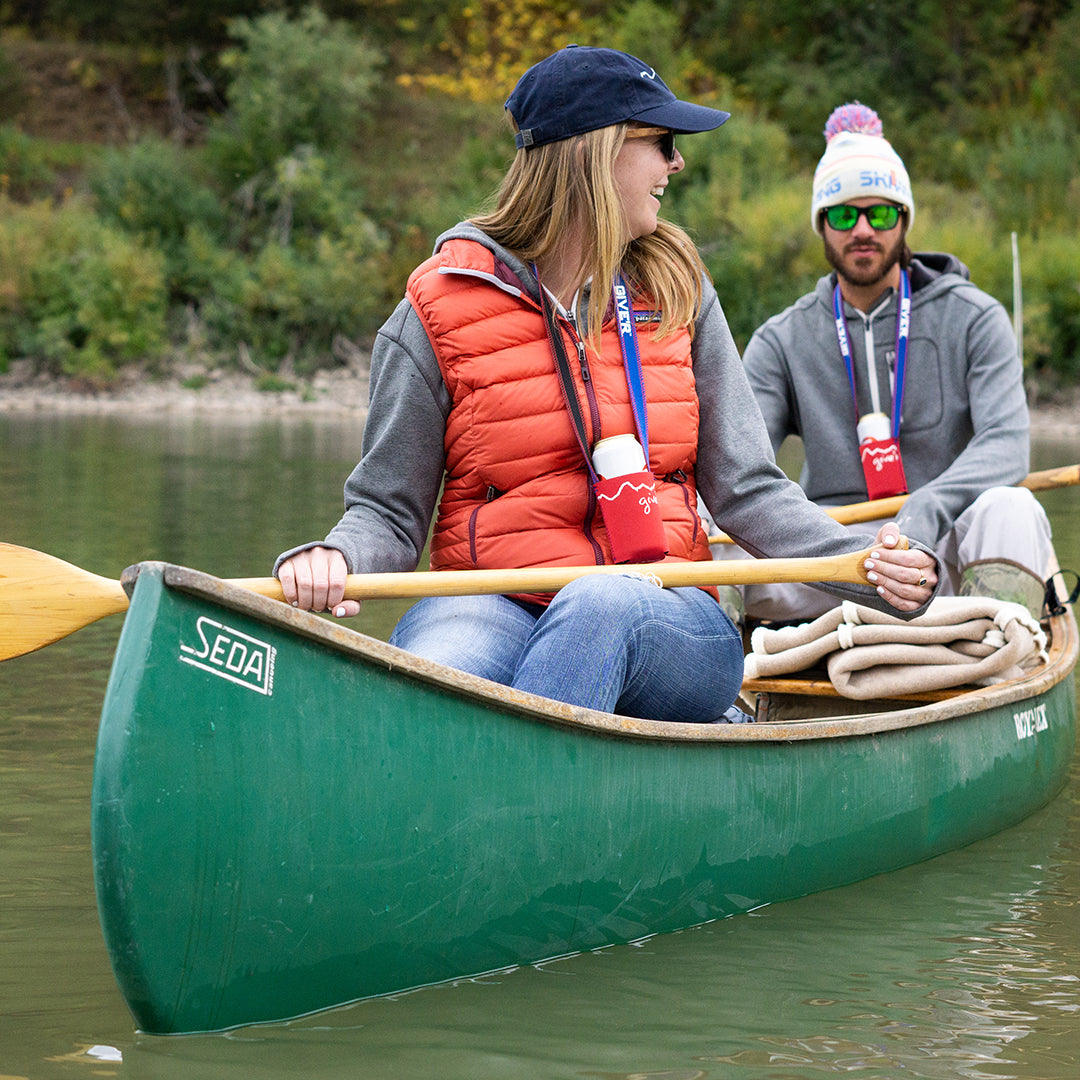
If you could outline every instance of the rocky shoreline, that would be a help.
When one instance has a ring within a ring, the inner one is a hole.
[[[17,361],[0,378],[0,414],[44,413],[82,415],[129,413],[143,415],[200,415],[255,420],[268,417],[301,416],[356,419],[366,413],[368,393],[368,364],[356,361],[346,367],[319,371],[310,379],[285,379],[291,388],[260,389],[258,376],[242,372],[179,368],[161,377],[138,372],[107,388],[92,388],[71,379],[60,379],[34,372],[25,362]],[[1031,405],[1032,432],[1042,439],[1080,438],[1080,387],[1050,400],[1039,400]]]
[[[0,414],[40,413],[86,415],[129,413],[143,415],[165,414],[221,416],[236,419],[288,415],[356,418],[366,412],[368,396],[368,369],[366,363],[317,372],[308,380],[297,377],[278,379],[273,389],[260,388],[260,376],[244,372],[179,368],[166,375],[128,374],[106,389],[89,386],[79,380],[56,378],[35,372],[19,360],[0,379]]]

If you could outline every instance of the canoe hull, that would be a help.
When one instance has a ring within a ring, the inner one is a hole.
[[[367,996],[633,940],[869,877],[960,846],[1021,821],[1063,787],[1076,738],[1072,671],[1029,694],[979,709],[822,724],[725,726],[661,725],[588,713],[457,675],[330,624],[180,569],[145,563],[139,574],[107,692],[95,764],[92,830],[99,912],[114,971],[139,1027],[151,1033],[205,1031],[286,1018]]]

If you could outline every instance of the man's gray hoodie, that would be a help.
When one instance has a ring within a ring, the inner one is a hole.
[[[902,531],[934,547],[959,515],[985,488],[1015,484],[1029,469],[1029,419],[1016,343],[1008,316],[1001,304],[967,280],[967,268],[952,255],[919,253],[911,264],[912,303],[900,437],[902,461],[911,495],[896,518]],[[756,330],[744,353],[744,365],[776,450],[788,434],[802,437],[805,461],[800,481],[810,499],[828,506],[867,499],[855,428],[857,417],[872,411],[866,363],[867,341],[872,341],[882,410],[891,413],[890,378],[896,355],[897,294],[891,290],[868,316],[845,304],[858,399],[857,410],[838,344],[833,305],[834,273],[821,278],[814,290]]]
[[[343,551],[351,573],[415,570],[424,547],[443,478],[445,425],[451,403],[429,340],[417,314],[405,298],[379,331],[372,353],[369,406],[360,461],[345,484],[345,513],[324,542]],[[865,546],[865,538],[853,537],[812,504],[776,465],[767,434],[714,288],[705,280],[703,304],[696,322],[692,348],[693,368],[699,402],[699,439],[695,478],[702,497],[717,523],[752,554],[768,557],[811,557],[843,555]],[[435,251],[450,239],[467,238],[492,249],[503,268],[491,285],[539,299],[535,276],[518,259],[467,222],[440,236]],[[827,591],[896,614],[868,585],[834,585]],[[580,299],[579,326],[587,305],[587,290]],[[296,548],[279,556],[279,563],[302,548]]]

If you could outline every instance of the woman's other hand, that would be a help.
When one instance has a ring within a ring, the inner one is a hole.
[[[301,551],[280,564],[277,572],[286,600],[293,606],[316,612],[331,611],[338,618],[358,615],[361,602],[343,599],[348,570],[347,562],[338,549],[317,546]]]
[[[869,580],[881,597],[898,610],[913,611],[925,604],[931,597],[938,579],[936,561],[932,555],[919,549],[902,549],[898,547],[900,536],[899,529],[893,521],[882,526],[875,539],[874,549],[866,564]]]

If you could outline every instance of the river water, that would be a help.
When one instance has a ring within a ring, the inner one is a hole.
[[[89,800],[97,717],[121,620],[113,616],[36,653],[0,664],[0,1080],[111,1077],[132,1080],[318,1077],[562,1080],[819,1080],[824,1077],[1073,1080],[1080,1074],[1080,767],[1062,796],[1017,828],[929,862],[847,887],[640,943],[358,1004],[295,1022],[204,1037],[146,1037],[136,1032],[112,976],[97,920],[92,879]],[[225,577],[265,575],[278,551],[323,532],[339,513],[342,481],[359,453],[360,429],[344,421],[284,420],[233,423],[186,418],[0,416],[0,540],[42,550],[109,578],[139,559],[168,559]],[[1045,493],[1063,566],[1080,569],[1080,488]],[[1037,441],[1033,469],[1080,461],[1080,440]],[[360,628],[384,638],[407,602],[366,604]]]

